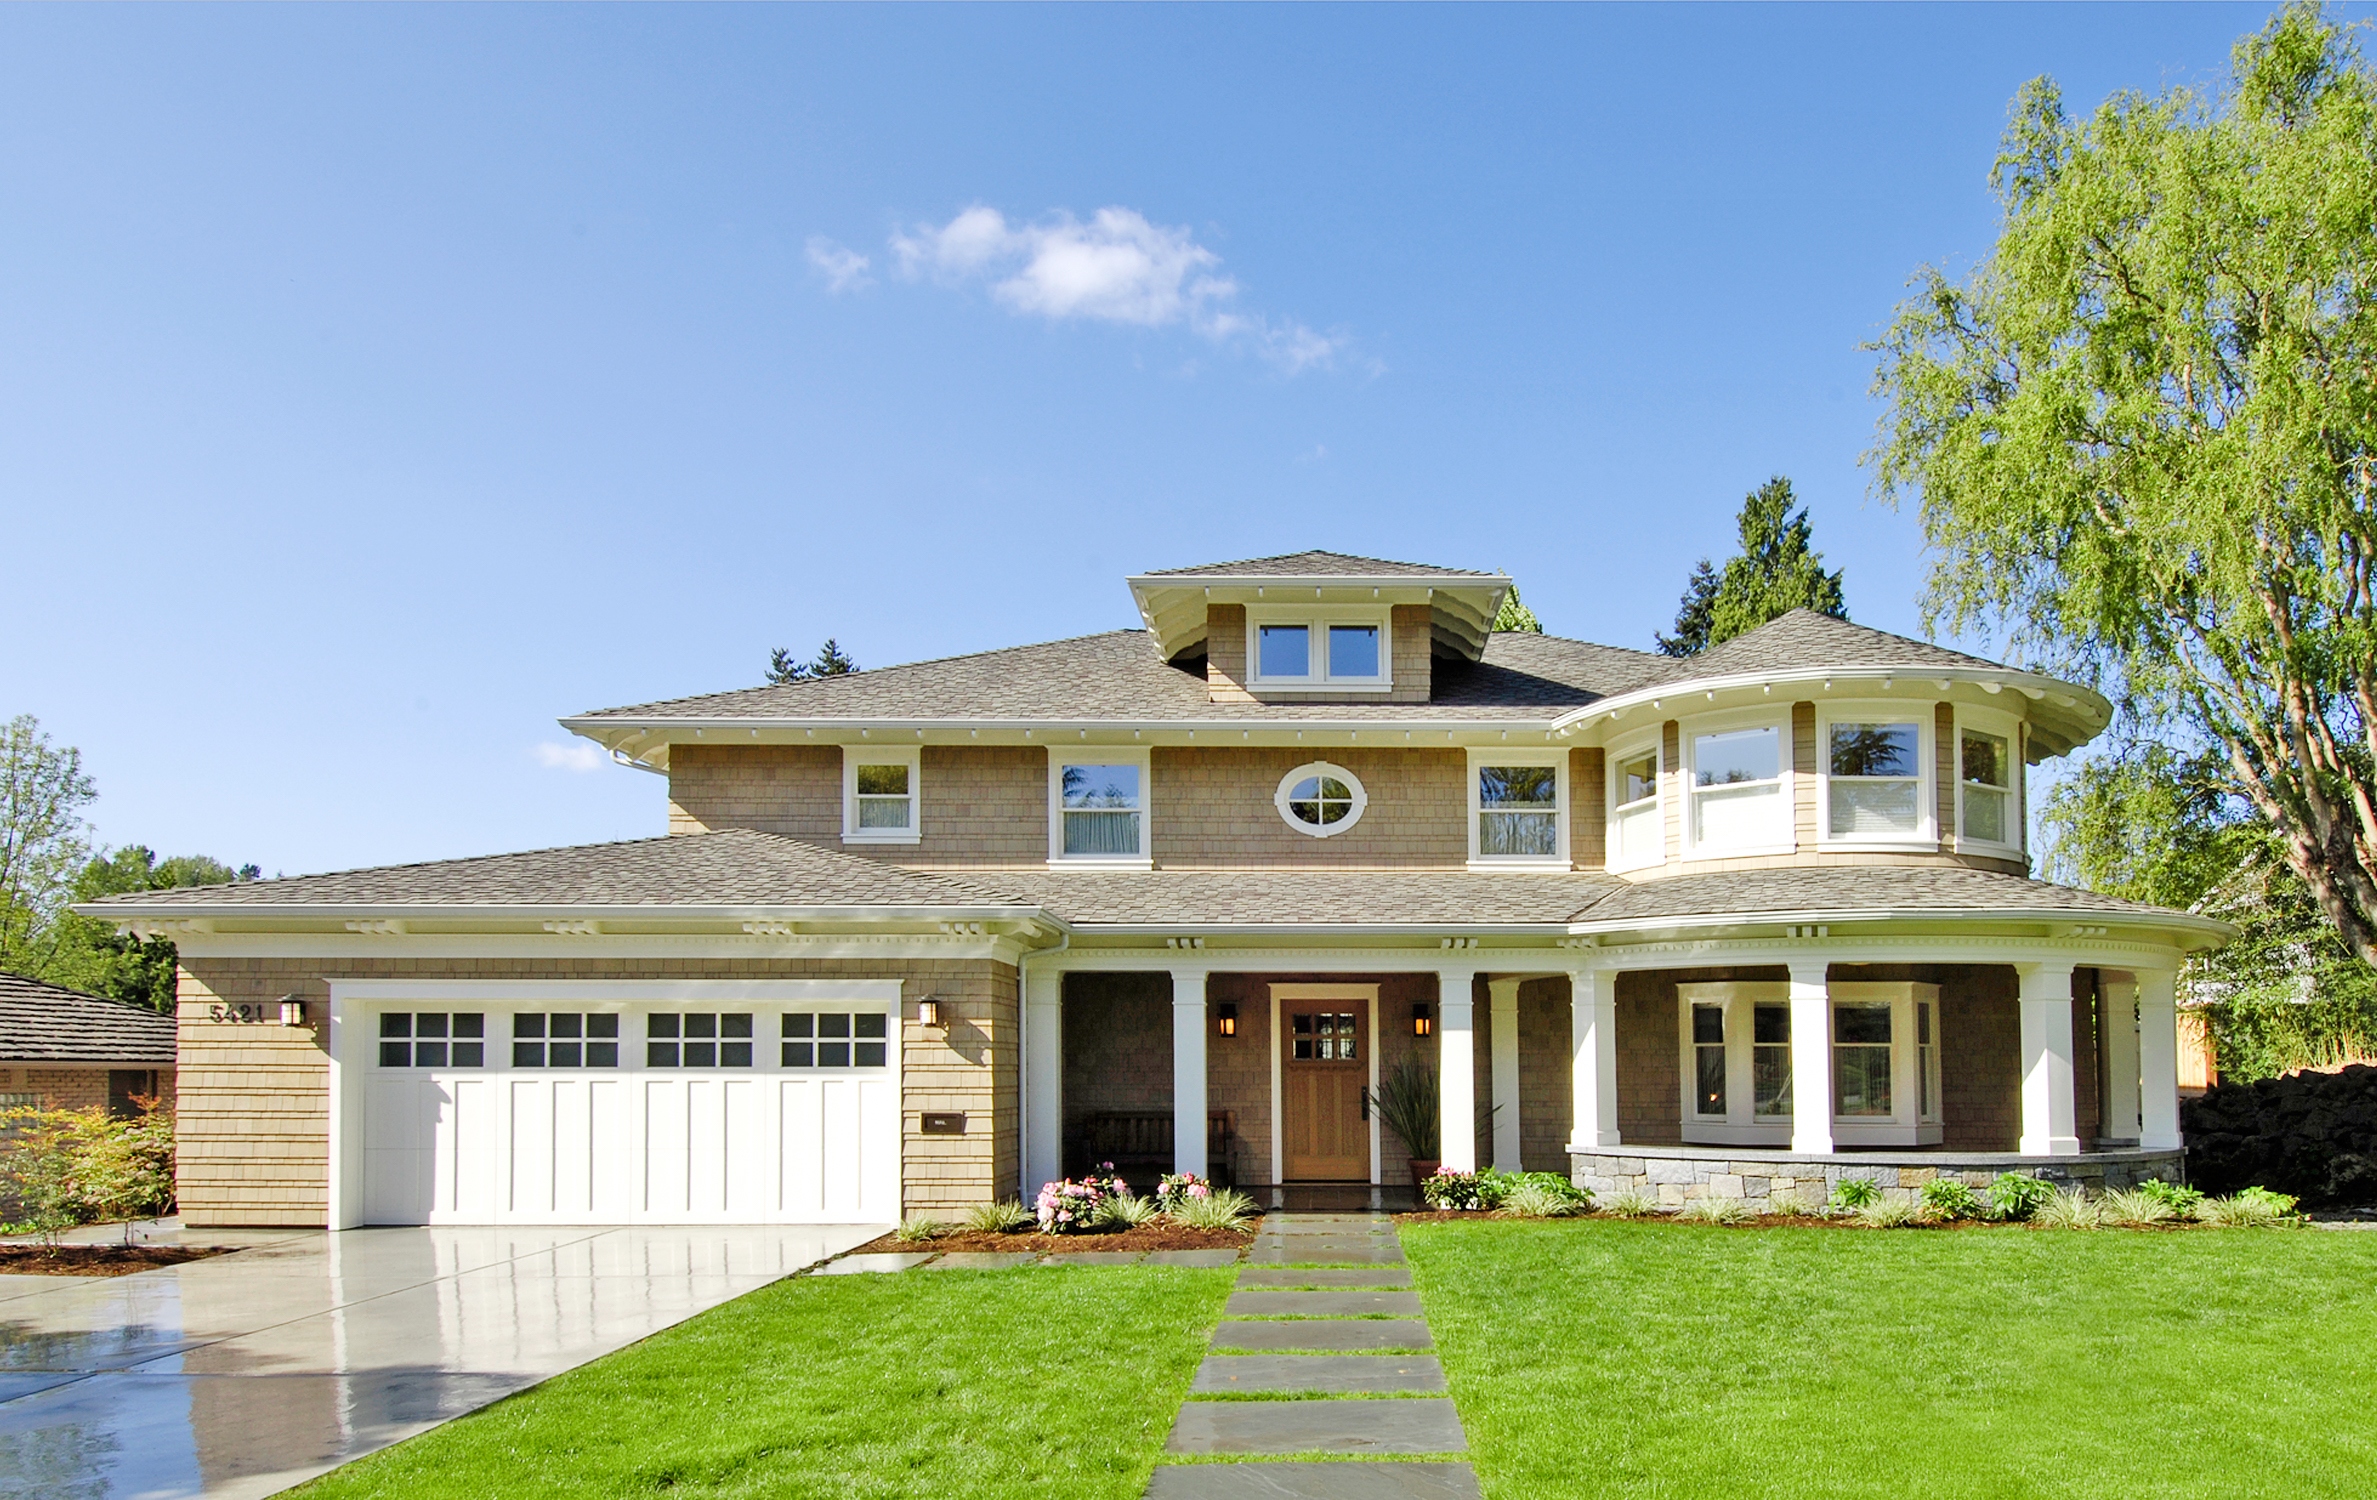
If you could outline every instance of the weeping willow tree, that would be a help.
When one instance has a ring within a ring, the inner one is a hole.
[[[1918,505],[1932,557],[1924,603],[1928,624],[2015,641],[2032,661],[2103,686],[2147,743],[2199,747],[2266,836],[2265,849],[2342,952],[2363,969],[2377,961],[2377,462],[2377,84],[2346,30],[2315,5],[2294,5],[2235,47],[2230,74],[2217,89],[2119,94],[2077,119],[2046,79],[2021,91],[1992,179],[2002,215],[1995,245],[1961,280],[1926,267],[1880,343],[1876,390],[1888,403],[1869,462],[1884,500]]]

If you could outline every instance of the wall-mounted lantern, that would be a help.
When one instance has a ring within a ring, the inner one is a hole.
[[[1424,1002],[1415,1002],[1412,1007],[1412,1030],[1415,1037],[1427,1037],[1432,1034],[1433,1024],[1430,1004]]]
[[[306,1007],[303,999],[295,995],[286,995],[279,1000],[279,1014],[280,1024],[289,1027],[303,1027],[306,1023]]]
[[[1224,1037],[1233,1037],[1237,1034],[1238,1016],[1238,1004],[1233,1001],[1223,1001],[1217,1007],[1216,1025],[1217,1033]]]
[[[938,1027],[943,1025],[941,1002],[928,998],[918,1001],[917,1018],[919,1024],[926,1027]]]

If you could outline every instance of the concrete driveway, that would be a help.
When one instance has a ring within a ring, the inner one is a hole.
[[[63,1280],[43,1289],[14,1276],[0,1290],[0,1495],[86,1500],[203,1496],[234,1500],[270,1494],[597,1357],[874,1237],[884,1225],[780,1228],[365,1229],[340,1233],[224,1231],[203,1236],[247,1248],[186,1265],[104,1280]]]

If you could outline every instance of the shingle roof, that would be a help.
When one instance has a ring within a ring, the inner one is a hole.
[[[1624,886],[1583,910],[1578,920],[1637,924],[1694,918],[1853,912],[1989,912],[2119,916],[2172,915],[2163,909],[2013,875],[1951,866],[1838,866],[1700,874],[1650,880]]]
[[[1479,925],[1561,923],[1623,883],[1596,873],[1542,874],[1400,871],[1353,872],[1240,870],[1219,872],[1129,872],[969,873],[968,877],[1036,901],[1073,924],[1296,925]]]
[[[1519,633],[1492,634],[1478,664],[1438,661],[1435,700],[1425,703],[1215,704],[1204,678],[1160,661],[1145,630],[1120,630],[1103,634],[588,713],[584,720],[756,718],[879,720],[1227,721],[1364,720],[1425,722],[1453,717],[1501,716],[1543,720],[1648,679],[1666,658],[1563,638]]]
[[[175,1020],[150,1009],[0,972],[0,1062],[45,1062],[171,1066],[175,1060]]]
[[[1316,550],[1270,557],[1161,570],[1144,575],[1150,577],[1421,577],[1440,576],[1498,578],[1505,576],[1497,572],[1416,564]]]
[[[2004,665],[1924,642],[1840,620],[1803,607],[1692,657],[1678,658],[1644,685],[1801,668],[1923,667],[1930,666],[2005,670]]]
[[[702,835],[685,835],[201,887],[186,887],[106,898],[89,907],[348,905],[395,908],[408,905],[645,906],[828,906],[978,907],[1002,904],[996,897],[967,883],[829,850],[788,837],[742,829]]]

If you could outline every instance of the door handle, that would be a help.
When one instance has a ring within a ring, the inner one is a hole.
[[[1366,1123],[1370,1118],[1370,1105],[1366,1088],[1359,1091],[1359,1092],[1360,1104],[1360,1119]]]

